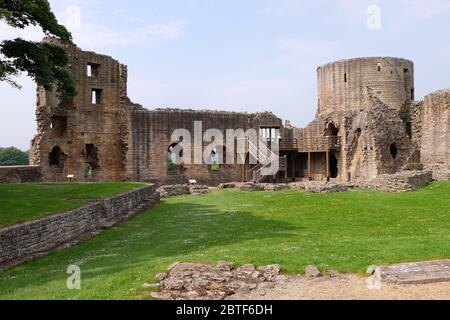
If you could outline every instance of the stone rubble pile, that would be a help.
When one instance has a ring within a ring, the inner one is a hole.
[[[160,286],[161,292],[155,292],[151,294],[153,298],[164,300],[222,300],[234,294],[248,294],[253,290],[260,288],[267,288],[274,287],[276,281],[282,281],[288,278],[282,275],[280,265],[271,265],[260,267],[256,267],[250,264],[235,268],[232,263],[222,261],[216,265],[188,263],[176,263],[169,268],[167,273],[157,274],[156,279],[160,281]]]
[[[166,198],[175,196],[186,195],[198,195],[207,193],[209,190],[208,186],[198,185],[179,184],[175,185],[169,185],[161,186],[157,191],[161,194],[161,198]]]
[[[224,183],[218,186],[219,189],[225,189],[236,188],[245,191],[253,192],[256,191],[277,191],[287,189],[297,189],[312,193],[323,193],[346,192],[352,189],[364,189],[391,192],[404,192],[413,191],[425,187],[434,180],[439,180],[443,181],[450,180],[450,171],[445,171],[434,172],[428,171],[403,171],[396,174],[388,175],[390,174],[381,175],[370,181],[348,182],[342,182],[304,181],[287,184],[279,183],[264,183],[242,182]],[[192,185],[169,185],[158,188],[162,198],[179,195],[183,195],[187,194],[198,195],[209,192],[208,186]]]
[[[208,186],[198,185],[193,185],[189,187],[189,193],[192,195],[200,195],[205,194],[209,192],[209,188]]]
[[[349,190],[349,185],[347,184],[342,184],[327,182],[328,183],[310,181],[306,185],[305,183],[304,189],[306,192],[317,193],[328,193],[341,192],[345,192]]]

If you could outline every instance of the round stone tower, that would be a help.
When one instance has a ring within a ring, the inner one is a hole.
[[[358,58],[333,62],[325,65],[318,68],[318,81],[319,113],[330,111],[339,111],[361,109],[367,106],[368,98],[367,94],[369,90],[384,102],[393,108],[400,109],[404,103],[414,100],[414,66],[413,62],[402,58],[384,57],[370,57],[368,58]]]

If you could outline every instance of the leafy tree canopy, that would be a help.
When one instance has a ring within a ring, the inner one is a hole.
[[[69,73],[65,68],[69,62],[68,57],[63,48],[47,43],[34,42],[19,38],[12,40],[5,40],[0,43],[0,81],[5,81],[16,87],[21,88],[12,78],[22,72],[27,72],[35,81],[39,85],[43,87],[47,90],[57,89],[62,99],[67,99],[76,95],[75,84]],[[40,26],[45,34],[56,38],[63,43],[71,43],[72,37],[69,31],[63,26],[59,24],[49,5],[48,0],[0,0],[0,20],[4,20],[9,25],[13,27],[22,29],[31,26]]]
[[[27,151],[25,152],[18,149],[14,147],[11,147],[7,148],[0,148],[0,166],[5,166],[24,165],[28,165],[29,163],[29,152]]]

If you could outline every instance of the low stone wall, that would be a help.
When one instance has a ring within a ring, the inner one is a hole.
[[[169,185],[161,186],[158,190],[161,196],[161,198],[166,198],[174,196],[185,195],[191,194],[190,193],[190,189],[188,184],[176,184],[174,185]]]
[[[42,178],[41,171],[39,166],[0,166],[0,183],[26,183],[41,182]]]
[[[163,198],[167,198],[175,196],[186,195],[199,195],[204,194],[209,192],[209,187],[205,185],[198,185],[180,184],[176,184],[174,185],[166,185],[162,186],[157,190],[160,194],[162,199]]]
[[[36,220],[0,229],[0,267],[10,267],[38,256],[47,255],[51,250],[65,246],[72,245],[97,233],[101,230],[111,226],[145,209],[152,207],[158,202],[160,197],[155,185],[150,185],[143,188],[117,196],[93,202],[81,208],[68,212],[53,215]]]
[[[413,191],[425,187],[433,181],[433,173],[430,171],[406,171],[391,175],[381,175],[376,178],[372,181],[366,184],[360,185],[367,188],[390,192],[402,192]]]
[[[450,181],[450,170],[437,170],[433,171],[433,179],[439,181]]]

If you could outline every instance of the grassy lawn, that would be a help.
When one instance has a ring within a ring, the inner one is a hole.
[[[134,183],[106,183],[84,184],[74,184],[0,184],[0,226],[5,226],[27,221],[33,219],[50,214],[67,211],[84,205],[88,200],[104,198],[132,190],[133,188],[142,187],[144,184]]]
[[[228,260],[237,264],[252,263],[259,265],[278,263],[289,273],[302,272],[307,265],[315,264],[324,269],[335,269],[345,272],[364,272],[369,265],[442,258],[450,258],[450,183],[437,183],[413,193],[397,194],[366,191],[330,194],[308,194],[293,190],[270,193],[265,192],[247,193],[236,190],[219,190],[200,197],[182,196],[162,201],[158,206],[121,224],[77,246],[28,263],[0,274],[0,299],[132,299],[149,297],[142,285],[146,282],[154,282],[153,277],[176,261],[208,262],[215,263],[220,260]],[[81,266],[82,289],[73,291],[66,289],[66,269],[71,263]]]

